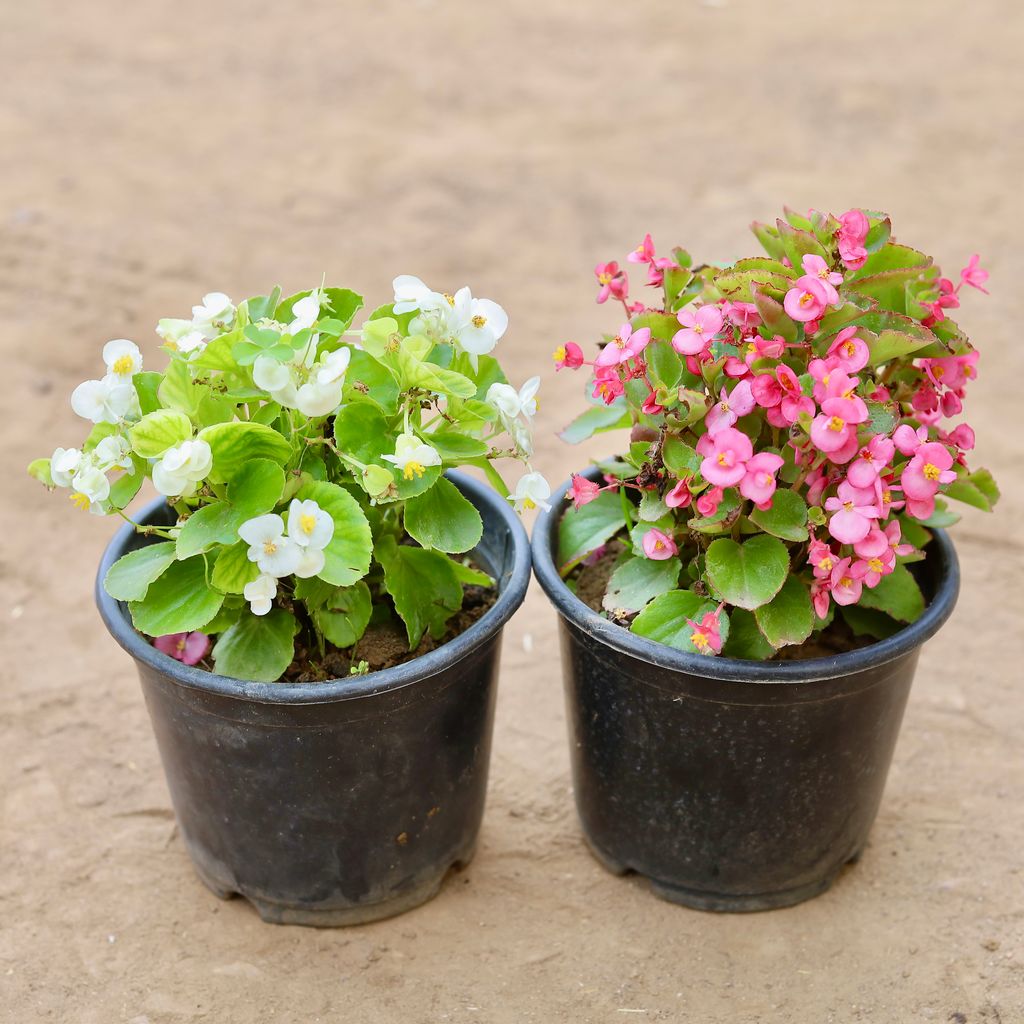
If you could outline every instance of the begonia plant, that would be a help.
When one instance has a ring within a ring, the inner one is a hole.
[[[599,480],[575,475],[559,534],[560,569],[571,585],[581,564],[615,557],[601,605],[605,614],[634,632],[689,652],[759,660],[771,658],[783,647],[802,644],[832,624],[837,608],[855,637],[882,639],[919,617],[926,601],[910,563],[925,558],[931,528],[955,523],[947,498],[990,511],[999,494],[989,472],[967,467],[974,431],[960,419],[967,383],[975,377],[979,354],[947,313],[959,306],[964,285],[982,291],[988,276],[973,256],[954,284],[928,256],[893,239],[887,215],[855,208],[839,216],[788,212],[774,225],[754,223],[753,232],[767,253],[722,267],[698,264],[681,248],[659,258],[649,234],[626,261],[641,266],[659,298],[650,304],[631,298],[627,271],[614,262],[597,265],[598,302],[623,306],[622,324],[589,362],[579,344],[569,342],[555,352],[556,369],[589,369],[588,407],[560,436],[575,444],[603,430],[629,429],[629,444],[619,458],[601,462]]]
[[[102,352],[105,375],[77,386],[70,401],[75,412],[95,425],[79,448],[60,448],[28,469],[50,488],[67,488],[75,508],[134,521],[125,510],[148,478],[170,507],[165,525],[133,523],[151,542],[117,560],[104,580],[108,594],[127,603],[135,626],[163,652],[192,666],[210,650],[217,672],[243,679],[277,681],[293,661],[298,636],[315,667],[329,645],[353,650],[352,672],[361,671],[357,646],[369,623],[397,615],[413,651],[426,633],[440,639],[463,601],[464,585],[493,583],[467,556],[482,537],[481,513],[442,472],[450,467],[477,467],[519,510],[549,496],[544,478],[529,469],[537,377],[516,390],[491,354],[509,323],[503,308],[462,288],[453,294],[437,293],[412,276],[394,279],[394,302],[374,310],[359,330],[351,327],[363,299],[347,289],[321,287],[282,298],[279,290],[234,305],[223,293],[208,293],[189,319],[162,319],[156,329],[169,359],[163,371],[144,370],[140,347],[123,338],[106,343]],[[528,465],[511,494],[494,462],[507,457]]]

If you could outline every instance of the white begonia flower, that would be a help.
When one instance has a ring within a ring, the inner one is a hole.
[[[536,397],[540,384],[540,377],[536,376],[527,380],[518,391],[510,385],[501,383],[492,384],[488,389],[486,400],[497,409],[502,424],[523,454],[529,455],[533,452],[532,433],[532,421],[537,411],[538,405]]]
[[[127,438],[121,435],[111,435],[98,442],[91,454],[94,464],[103,472],[118,468],[134,473],[135,465],[131,458],[131,447]]]
[[[411,275],[400,275],[393,279],[394,301],[393,309],[396,315],[417,311],[421,309],[421,304],[439,293],[434,292],[420,279]]]
[[[70,487],[74,476],[81,467],[83,460],[83,453],[77,448],[67,449],[58,447],[53,453],[50,463],[50,475],[55,485],[61,487]]]
[[[278,578],[294,573],[300,559],[301,552],[298,546],[284,534],[284,523],[281,516],[274,513],[269,513],[248,520],[238,528],[239,537],[250,545],[247,554],[249,560],[256,563],[262,573]]]
[[[323,549],[307,548],[297,548],[299,553],[297,562],[293,571],[295,576],[301,578],[308,578],[317,576],[323,569],[326,561]]]
[[[295,302],[292,308],[293,319],[288,328],[288,333],[293,335],[306,328],[311,328],[319,317],[324,296],[321,289],[314,289],[310,294]]]
[[[259,355],[253,363],[253,378],[256,386],[271,394],[286,388],[292,383],[292,375],[290,364],[281,362],[268,355]]]
[[[71,500],[80,509],[89,511],[94,514],[105,514],[106,510],[103,504],[110,495],[110,483],[104,473],[96,466],[85,463],[74,476],[71,482],[72,493]]]
[[[335,525],[333,518],[313,500],[292,499],[289,507],[288,532],[291,539],[301,547],[316,550],[323,550],[331,541],[334,535]]]
[[[71,395],[71,405],[76,414],[94,423],[117,423],[123,420],[138,418],[140,412],[137,393],[130,379],[123,379],[113,374],[108,374],[101,380],[88,380],[77,386]]]
[[[201,305],[192,307],[193,318],[192,324],[195,329],[201,332],[206,340],[216,337],[222,328],[226,328],[233,321],[235,314],[235,308],[228,296],[219,292],[213,292],[205,295]]]
[[[440,465],[442,460],[436,450],[411,433],[403,433],[397,436],[395,455],[382,455],[383,460],[394,464],[402,473],[406,480],[421,477],[427,467]]]
[[[490,300],[470,298],[464,307],[456,305],[459,322],[455,330],[455,341],[470,357],[474,369],[476,371],[478,356],[491,352],[507,330],[508,318],[502,307]]]
[[[137,345],[126,339],[115,339],[106,343],[102,351],[102,357],[106,366],[108,373],[125,381],[129,381],[134,374],[143,371],[143,357]]]
[[[300,412],[309,417],[325,416],[335,411],[342,403],[342,391],[345,377],[351,357],[351,352],[347,345],[322,357],[319,363],[314,365],[311,370],[311,379],[298,388],[296,405]]]
[[[187,354],[202,350],[207,345],[207,339],[202,330],[196,328],[191,320],[166,318],[159,321],[156,328],[157,335],[172,349]]]
[[[547,500],[551,494],[550,486],[541,473],[534,471],[530,471],[521,477],[509,499],[514,502],[515,511],[521,512],[525,509],[532,509],[538,506],[545,510],[549,510],[551,506]]]
[[[268,574],[260,574],[257,579],[245,585],[243,589],[243,596],[250,604],[252,613],[258,616],[266,615],[271,609],[273,601],[276,597],[278,587],[276,578]]]
[[[158,463],[153,466],[152,479],[157,491],[166,496],[189,496],[194,493],[198,485],[209,473],[213,464],[212,452],[208,443],[200,439],[185,441],[165,452]]]

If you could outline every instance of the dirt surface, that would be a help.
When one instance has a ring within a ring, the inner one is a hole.
[[[504,5],[417,1],[290,4],[8,1],[3,5],[0,176],[0,351],[3,355],[0,724],[0,1019],[18,1024],[243,1024],[247,1022],[683,1022],[689,1024],[1024,1022],[1024,936],[1021,577],[1024,566],[1024,453],[1018,421],[1024,350],[1011,316],[1022,293],[1023,12],[1004,0],[869,0],[849,5],[673,0],[597,5],[586,0]],[[679,242],[712,261],[753,253],[747,222],[773,216],[782,203],[841,211],[854,204],[891,211],[901,238],[938,255],[952,272],[976,250],[991,268],[992,298],[972,300],[959,318],[985,353],[967,406],[980,439],[977,461],[998,473],[1005,499],[996,518],[969,513],[957,532],[964,588],[955,618],[923,652],[882,809],[865,856],[826,896],[793,909],[747,917],[713,916],[659,902],[638,881],[608,876],[583,848],[573,808],[554,617],[536,586],[506,633],[489,803],[477,860],[430,904],[398,919],[340,932],[264,925],[243,901],[220,903],[197,882],[180,842],[132,664],[105,634],[91,602],[92,574],[113,523],[76,512],[23,476],[26,462],[83,436],[66,396],[97,370],[102,342],[132,336],[155,354],[154,323],[219,288],[236,297],[328,279],[385,301],[391,276],[402,271],[499,299],[512,317],[501,351],[515,378],[544,373],[537,467],[559,481],[611,441],[571,451],[550,437],[579,395],[580,379],[548,370],[554,345],[618,326],[613,311],[594,305],[593,264],[625,255],[648,228],[664,247]]]

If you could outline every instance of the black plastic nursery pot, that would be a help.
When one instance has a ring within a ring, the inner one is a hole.
[[[959,589],[959,565],[949,537],[937,529],[918,570],[929,605],[918,620],[889,639],[832,657],[782,662],[757,662],[685,653],[634,634],[595,613],[564,585],[555,563],[558,521],[567,505],[567,483],[535,525],[533,535],[534,573],[559,613],[575,795],[584,834],[596,858],[614,873],[644,875],[660,897],[701,910],[756,911],[793,905],[827,890],[844,865],[859,858],[877,813],[921,646],[951,615]]]
[[[473,559],[497,580],[498,600],[480,619],[452,641],[408,663],[360,677],[309,684],[264,683],[238,680],[186,666],[158,651],[133,628],[127,608],[107,595],[101,581],[116,558],[146,542],[127,525],[106,548],[95,589],[100,614],[116,641],[135,659],[182,836],[201,880],[222,899],[238,893],[250,901],[265,921],[322,926],[357,924],[404,912],[432,898],[451,868],[466,865],[473,855],[484,808],[502,627],[523,601],[529,580],[530,556],[525,531],[507,502],[473,479],[451,473],[450,478],[481,512],[485,531]],[[146,508],[142,522],[157,522],[168,510],[161,500]]]

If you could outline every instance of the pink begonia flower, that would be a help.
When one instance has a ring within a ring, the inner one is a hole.
[[[725,317],[742,332],[747,333],[756,328],[761,322],[760,315],[755,304],[751,303],[735,301],[726,301],[723,305],[722,310]]]
[[[905,496],[916,501],[926,501],[934,497],[941,484],[950,482],[956,479],[956,473],[950,468],[953,464],[953,457],[943,445],[937,442],[926,442],[920,446],[902,471],[901,482]]]
[[[811,586],[811,598],[815,613],[819,619],[824,619],[828,612],[830,601],[830,593],[829,591],[830,581],[826,580],[815,580]]]
[[[963,404],[959,395],[951,391],[947,391],[942,394],[941,405],[942,415],[948,418],[951,418],[959,414],[963,408]]]
[[[845,558],[836,563],[833,569],[830,580],[830,589],[831,595],[838,605],[848,605],[855,604],[861,597],[863,584],[861,579],[858,575],[859,569],[853,566],[851,558]]]
[[[697,498],[695,506],[699,514],[704,517],[709,517],[715,515],[724,495],[724,493],[721,487],[713,487]]]
[[[867,408],[860,408],[852,399],[840,398],[826,398],[822,405],[822,412],[813,419],[810,432],[811,439],[818,449],[834,457],[832,461],[842,464],[852,458],[857,449],[856,425],[868,419]],[[851,440],[854,445],[850,451]]]
[[[608,405],[612,404],[618,397],[624,393],[624,386],[616,370],[610,367],[597,367],[595,370],[593,396],[601,399]]]
[[[572,482],[571,491],[573,503],[577,510],[584,505],[597,498],[602,489],[598,484],[574,473],[571,478]]]
[[[634,331],[631,325],[627,323],[622,325],[617,333],[600,352],[595,361],[596,366],[616,366],[638,356],[649,344],[651,337],[650,328],[642,328]]]
[[[857,327],[852,326],[843,329],[836,337],[829,349],[828,354],[837,358],[839,367],[848,374],[855,373],[867,365],[870,355],[868,345],[861,339],[856,336]]]
[[[820,280],[825,287],[829,305],[837,304],[839,297],[835,287],[843,282],[843,274],[831,270],[826,262],[822,257],[812,254],[805,254],[802,258],[801,263],[806,275]]]
[[[947,435],[950,442],[963,451],[971,451],[975,446],[975,432],[967,423],[961,423]]]
[[[941,277],[938,282],[938,296],[933,302],[923,301],[919,302],[923,307],[929,310],[930,315],[923,320],[924,325],[929,327],[946,319],[944,310],[948,308],[958,308],[960,304],[956,289],[951,280]]]
[[[689,355],[697,355],[707,350],[714,338],[722,328],[724,321],[721,310],[716,305],[704,305],[696,309],[683,309],[676,316],[683,328],[673,336],[672,345],[677,353]]]
[[[751,382],[751,390],[756,403],[763,408],[773,408],[781,403],[783,396],[783,389],[776,376],[769,373],[763,373],[755,376]]]
[[[864,538],[853,545],[856,554],[863,559],[879,556],[889,551],[889,542],[885,533],[876,524],[872,524],[871,528]]]
[[[859,209],[851,209],[839,217],[840,226],[837,235],[837,243],[841,259],[848,268],[854,270],[859,269],[867,260],[867,252],[864,247],[869,227],[869,221],[865,214]]]
[[[794,286],[787,293],[783,302],[785,311],[793,320],[801,322],[815,321],[822,315],[828,305],[829,294],[824,283],[818,278],[805,275],[797,280]]]
[[[879,519],[879,511],[873,500],[873,494],[859,489],[844,481],[837,489],[837,496],[827,498],[824,508],[833,513],[828,522],[828,530],[831,536],[841,543],[854,544],[866,537],[870,531],[874,520]]]
[[[847,478],[852,485],[860,488],[871,487],[881,472],[892,460],[895,453],[895,443],[884,435],[875,435],[866,446],[861,448],[850,464],[847,473]]]
[[[819,504],[824,493],[833,482],[822,466],[809,472],[805,480],[805,485],[807,489],[805,497],[809,505],[815,505]]]
[[[979,254],[973,254],[967,266],[961,270],[961,282],[977,289],[989,295],[988,290],[982,286],[988,281],[989,273],[979,266],[979,262],[980,258]]]
[[[813,575],[818,579],[829,579],[836,563],[836,556],[829,545],[815,538],[810,543],[808,553],[808,560],[813,568]]]
[[[162,652],[187,665],[194,666],[205,657],[210,647],[210,639],[206,634],[198,631],[169,634],[153,639],[153,646]]]
[[[715,611],[705,613],[698,624],[687,617],[687,623],[694,629],[689,638],[691,643],[699,653],[706,655],[719,654],[722,648],[719,614],[722,606],[720,605]]]
[[[671,508],[684,508],[690,506],[692,499],[692,494],[689,488],[689,480],[687,478],[681,480],[670,490],[665,494],[664,499],[665,504]]]
[[[733,426],[739,417],[746,415],[753,409],[756,404],[748,381],[742,380],[735,386],[730,395],[723,386],[720,393],[720,399],[706,414],[705,421],[707,432],[712,435],[725,428]]]
[[[897,427],[892,436],[895,447],[904,455],[913,456],[922,445],[928,441],[928,429],[922,426],[915,429],[909,424],[904,423]]]
[[[665,408],[658,403],[656,393],[652,390],[644,400],[641,406],[641,410],[644,414],[652,416],[660,415],[665,412]]]
[[[636,247],[634,251],[630,252],[627,257],[628,261],[634,263],[649,263],[655,259],[655,251],[652,236],[648,232],[640,245]]]
[[[580,346],[574,342],[568,342],[554,350],[553,357],[557,371],[563,368],[577,369],[585,363],[584,354]]]
[[[754,502],[758,508],[763,510],[771,507],[772,499],[777,487],[776,474],[784,462],[782,457],[770,452],[759,452],[746,462],[746,474],[739,484],[740,493],[746,498]]]
[[[911,397],[911,407],[919,414],[929,415],[935,413],[939,407],[939,396],[935,389],[926,382],[922,382],[916,389]]]
[[[904,507],[904,502],[898,499],[897,494],[902,494],[902,488],[893,482],[893,477],[880,475],[874,484],[876,504],[880,513],[879,518],[884,520],[892,511],[897,511]]]
[[[643,551],[650,560],[666,560],[678,555],[678,548],[673,539],[659,529],[652,528],[643,536],[642,545]]]
[[[705,479],[714,485],[722,487],[736,486],[746,475],[746,464],[753,454],[752,442],[747,435],[732,427],[725,427],[714,434],[704,434],[698,442],[696,449],[698,453],[704,456],[701,466],[701,472]]]
[[[886,525],[884,532],[891,550],[895,556],[906,556],[914,553],[917,549],[911,544],[902,542],[902,536],[901,525],[899,521],[894,519]]]
[[[895,568],[895,556],[887,549],[885,553],[865,559],[853,563],[852,570],[863,582],[869,589],[877,586],[883,576],[890,574]]]
[[[628,291],[628,278],[624,271],[620,270],[618,263],[614,261],[602,264],[598,264],[595,268],[595,273],[600,287],[596,301],[603,304],[610,297],[617,299],[624,299]]]

